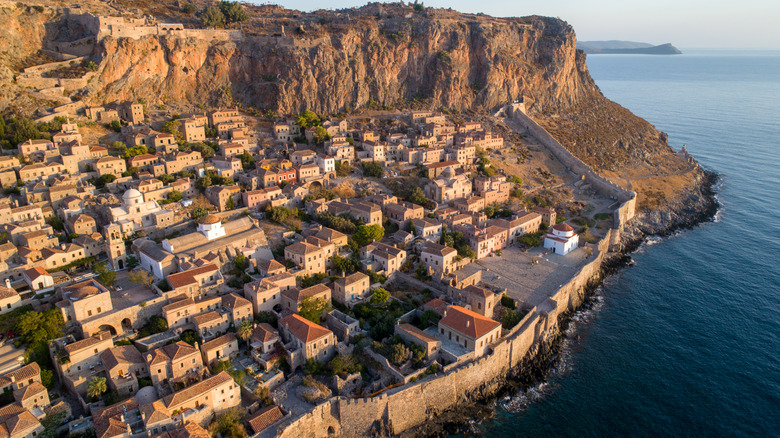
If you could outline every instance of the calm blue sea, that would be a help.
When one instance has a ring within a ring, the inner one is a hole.
[[[669,134],[669,143],[678,149],[684,143],[704,167],[717,171],[723,179],[718,191],[722,209],[715,221],[664,239],[650,239],[633,256],[636,264],[608,280],[599,292],[594,307],[578,316],[558,364],[545,383],[511,399],[498,401],[496,418],[473,427],[474,435],[507,437],[522,436],[600,437],[605,436],[780,436],[780,214],[780,52],[691,51],[679,56],[590,55],[587,66],[604,94]]]

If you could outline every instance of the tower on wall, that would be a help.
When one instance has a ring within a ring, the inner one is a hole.
[[[113,223],[106,226],[104,230],[106,245],[106,252],[114,270],[122,270],[126,268],[127,260],[126,248],[124,240],[122,238],[122,234],[121,227],[117,224]]]

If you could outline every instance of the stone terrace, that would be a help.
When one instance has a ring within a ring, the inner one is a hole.
[[[503,248],[501,256],[486,257],[474,263],[488,270],[481,275],[484,282],[507,289],[507,295],[530,306],[535,306],[543,302],[564,284],[568,282],[585,260],[586,252],[584,248],[579,248],[564,256],[553,254],[545,255],[543,248],[535,248],[525,252],[515,247]],[[535,256],[538,260],[538,264],[532,266],[532,261]]]

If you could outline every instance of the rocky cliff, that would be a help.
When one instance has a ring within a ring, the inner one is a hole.
[[[687,165],[673,155],[664,135],[647,122],[604,97],[588,73],[585,54],[577,50],[574,29],[560,19],[542,17],[498,18],[439,9],[416,10],[410,4],[373,4],[357,9],[303,13],[276,7],[249,7],[252,19],[242,25],[243,37],[226,39],[183,37],[179,34],[146,36],[139,38],[101,38],[91,55],[100,67],[87,87],[75,94],[89,105],[142,98],[151,104],[161,104],[183,111],[201,106],[237,105],[279,115],[292,114],[308,109],[327,115],[363,108],[423,107],[453,111],[489,111],[514,100],[524,98],[529,114],[586,163],[644,195],[645,187],[633,187],[632,177],[663,173],[681,174]],[[47,10],[30,24],[28,47],[34,47],[46,33],[44,28],[57,29],[57,36],[83,37],[83,29],[65,13]],[[164,16],[169,20],[181,19],[189,29],[198,27],[195,18]],[[28,9],[15,12],[17,17],[36,14]],[[156,8],[165,8],[166,0],[159,1]]]

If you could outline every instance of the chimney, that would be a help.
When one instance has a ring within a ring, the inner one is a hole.
[[[466,326],[467,328],[470,327],[470,320],[466,320]]]
[[[199,350],[199,346],[198,342],[195,342],[194,344],[194,348],[197,350]]]
[[[9,278],[6,278],[5,281],[6,287],[11,288],[11,283]]]

